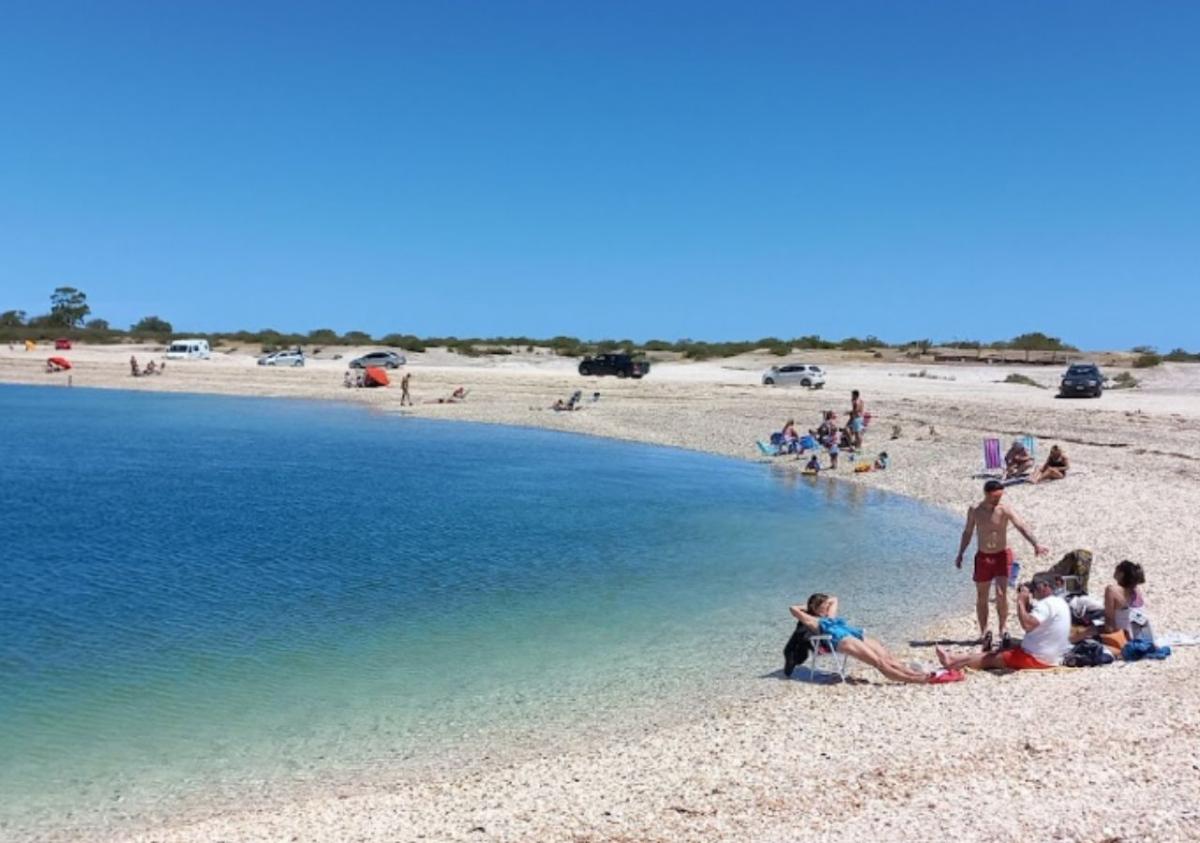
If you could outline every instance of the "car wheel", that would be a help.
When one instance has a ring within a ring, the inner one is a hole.
[[[617,371],[617,376],[620,380],[628,377],[628,372],[622,370]]]
[[[763,384],[766,385],[771,386],[775,385],[775,379],[768,377],[763,380]]]
[[[582,376],[591,376],[591,368],[586,366],[582,365],[579,368],[579,374]]]
[[[801,387],[811,387],[812,383],[811,380],[806,378],[801,380]]]

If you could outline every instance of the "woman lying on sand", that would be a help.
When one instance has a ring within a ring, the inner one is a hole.
[[[900,682],[918,684],[941,683],[960,680],[966,677],[959,671],[941,671],[929,673],[914,670],[903,664],[877,640],[866,638],[862,629],[848,625],[845,620],[837,616],[838,601],[836,596],[819,593],[811,595],[805,608],[795,605],[790,607],[790,613],[807,628],[817,634],[830,635],[833,650],[857,659],[873,667],[889,679]]]
[[[1036,484],[1045,480],[1057,480],[1065,478],[1069,467],[1069,460],[1065,454],[1058,445],[1054,445],[1051,449],[1047,459],[1041,468],[1034,472],[1030,479],[1031,483]]]

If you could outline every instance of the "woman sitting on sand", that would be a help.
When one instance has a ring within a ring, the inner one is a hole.
[[[1026,475],[1034,468],[1034,460],[1021,440],[1014,440],[1004,458],[1006,479]]]
[[[914,670],[903,664],[876,640],[867,638],[861,628],[853,627],[837,616],[838,601],[836,596],[819,593],[811,595],[805,607],[791,606],[789,612],[801,623],[815,634],[829,635],[832,647],[835,651],[857,659],[873,667],[889,679],[900,682],[918,684],[939,683],[964,679],[961,671],[941,671],[929,673]]]
[[[1054,445],[1051,449],[1047,459],[1042,467],[1033,473],[1030,482],[1036,484],[1044,480],[1055,480],[1064,479],[1069,468],[1069,460],[1058,444]]]
[[[1130,640],[1153,637],[1144,608],[1145,604],[1144,598],[1139,587],[1145,583],[1145,576],[1141,565],[1125,559],[1116,566],[1114,573],[1115,584],[1106,585],[1104,596],[1105,633],[1114,633],[1122,630]]]

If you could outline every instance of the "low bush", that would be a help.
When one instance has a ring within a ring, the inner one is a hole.
[[[1132,366],[1135,368],[1151,368],[1160,365],[1163,361],[1162,356],[1156,353],[1143,353],[1133,360]]]
[[[1020,384],[1043,389],[1046,387],[1027,376],[1019,373],[1011,373],[1002,382],[1007,383]]]
[[[1109,389],[1129,389],[1138,386],[1139,382],[1130,372],[1121,372],[1113,378],[1110,385]]]

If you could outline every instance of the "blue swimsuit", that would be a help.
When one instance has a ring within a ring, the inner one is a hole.
[[[862,629],[848,625],[842,618],[820,617],[819,622],[819,629],[821,634],[830,635],[832,648],[836,651],[842,640],[848,637],[852,637],[863,641],[864,633]]]

